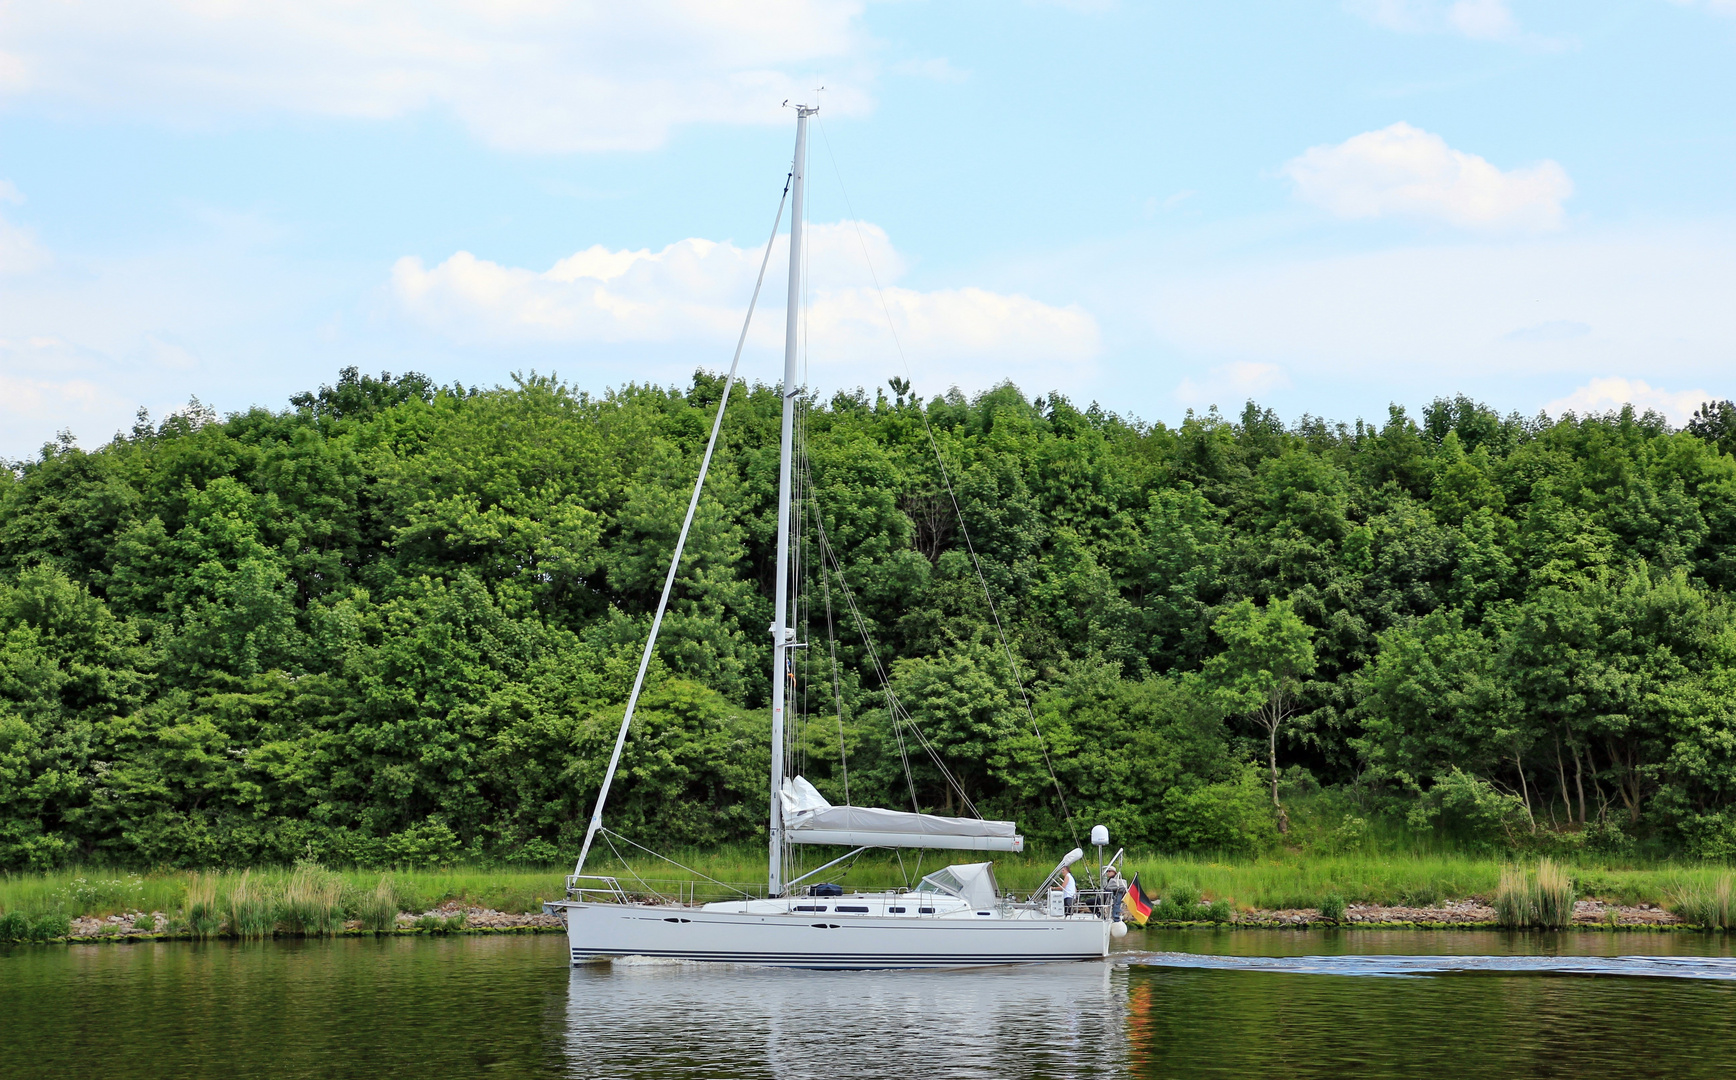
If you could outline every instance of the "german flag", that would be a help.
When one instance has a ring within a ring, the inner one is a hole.
[[[1153,908],[1151,900],[1142,890],[1137,872],[1128,889],[1123,902],[1123,917],[1125,922],[1135,927],[1143,927],[1151,915]]]

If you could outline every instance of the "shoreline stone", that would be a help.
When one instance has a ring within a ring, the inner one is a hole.
[[[1488,928],[1497,926],[1495,907],[1479,899],[1471,898],[1436,906],[1424,907],[1348,904],[1344,921],[1334,924],[1323,919],[1318,909],[1258,909],[1235,914],[1231,924],[1240,927],[1317,927],[1321,926],[1366,927]],[[1679,916],[1653,904],[1621,905],[1598,900],[1576,901],[1572,927],[1579,929],[1664,929],[1685,928],[1689,925]]]
[[[445,920],[462,913],[465,917],[465,926],[441,933],[555,932],[565,928],[559,917],[540,912],[512,913],[450,901],[423,912],[399,912],[394,935],[409,935],[427,932],[416,926],[417,921],[430,916]],[[80,916],[70,920],[70,933],[61,941],[80,942],[174,940],[196,940],[195,936],[184,931],[171,931],[169,916],[163,912],[128,912],[109,916]],[[341,936],[366,936],[372,932],[363,930],[359,921],[349,919]],[[143,930],[132,924],[145,913],[153,918],[153,930]]]
[[[1348,904],[1343,923],[1325,922],[1318,909],[1258,909],[1236,913],[1227,925],[1200,921],[1148,924],[1160,928],[1227,926],[1240,929],[1486,929],[1498,928],[1494,907],[1476,897],[1428,907]],[[399,912],[394,936],[426,933],[415,924],[424,917],[446,920],[463,913],[466,925],[442,933],[555,933],[564,929],[560,917],[540,912],[511,913],[450,900],[424,912]],[[83,916],[71,920],[71,933],[60,941],[83,943],[120,941],[194,940],[192,934],[171,931],[167,913],[131,911],[105,917]],[[1653,904],[1620,905],[1594,899],[1576,901],[1573,928],[1584,930],[1696,930],[1679,916]],[[352,919],[340,936],[368,936]],[[133,924],[144,914],[152,916],[153,930],[137,929]]]

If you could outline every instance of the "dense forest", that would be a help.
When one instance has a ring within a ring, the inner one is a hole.
[[[969,401],[956,392],[921,399],[899,379],[886,391],[807,401],[800,506],[802,596],[791,763],[833,800],[1015,818],[1033,839],[1065,842],[1102,820],[1125,842],[1176,850],[1257,851],[1278,843],[1353,846],[1373,827],[1476,846],[1736,854],[1736,406],[1709,403],[1683,431],[1652,414],[1506,418],[1461,396],[1374,424],[1281,419],[1251,403],[1233,420],[1212,412],[1167,427],[1003,386]],[[190,866],[316,859],[370,865],[464,858],[546,860],[573,855],[606,761],[722,386],[702,372],[686,390],[632,385],[596,398],[544,377],[486,391],[345,370],[336,385],[227,418],[195,405],[86,452],[69,437],[0,472],[0,867],[87,862]],[[779,396],[758,385],[734,397],[607,820],[616,830],[665,847],[763,837]]]

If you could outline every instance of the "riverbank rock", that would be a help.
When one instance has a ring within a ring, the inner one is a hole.
[[[424,913],[401,913],[398,917],[398,924],[405,927],[414,925],[418,919],[431,916],[445,920],[460,914],[466,915],[465,924],[467,928],[490,929],[500,929],[530,927],[546,928],[563,926],[561,917],[540,912],[528,913],[509,913],[487,908],[448,901]]]
[[[1630,926],[1659,926],[1682,925],[1686,922],[1680,916],[1651,904],[1627,905],[1610,904],[1600,900],[1582,900],[1575,903],[1574,924],[1611,924]]]
[[[1489,925],[1496,921],[1495,908],[1477,897],[1434,906],[1421,907],[1349,904],[1342,925],[1381,925],[1402,924],[1428,926]],[[1655,927],[1683,925],[1684,920],[1675,914],[1653,904],[1621,905],[1598,900],[1582,900],[1575,903],[1574,925],[1585,926]],[[1276,927],[1327,925],[1318,909],[1303,909],[1262,909],[1239,913],[1234,920],[1239,925]]]
[[[1403,922],[1461,924],[1493,922],[1496,916],[1492,906],[1473,898],[1435,906],[1419,907],[1363,905],[1349,905],[1346,910],[1346,921],[1352,923]]]
[[[168,918],[164,912],[150,912],[153,924],[151,929],[141,929],[134,925],[145,912],[131,911],[123,914],[107,916],[82,916],[71,919],[69,937],[75,938],[124,937],[140,937],[163,932],[167,928]]]

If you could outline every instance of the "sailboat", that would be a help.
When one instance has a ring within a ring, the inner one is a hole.
[[[545,903],[545,910],[564,917],[573,963],[630,956],[821,969],[945,968],[1101,958],[1107,954],[1113,927],[1108,912],[1080,910],[1049,884],[1083,855],[1077,847],[1064,858],[1037,892],[1023,902],[999,890],[990,861],[951,865],[924,876],[911,888],[848,895],[832,885],[802,887],[804,881],[869,849],[898,848],[991,853],[1021,853],[1025,844],[1014,823],[829,803],[803,776],[785,777],[783,752],[791,650],[800,646],[790,619],[792,451],[798,397],[798,343],[807,126],[817,108],[797,105],[795,155],[784,195],[792,196],[773,625],[768,877],[764,895],[701,903],[648,902],[627,892],[616,877],[585,873],[585,864],[602,825],[602,816],[717,438],[747,331],[742,333],[632,691],[575,870],[567,881],[567,899]],[[854,850],[794,880],[783,880],[787,845],[836,845]],[[759,282],[773,248],[769,240]]]

